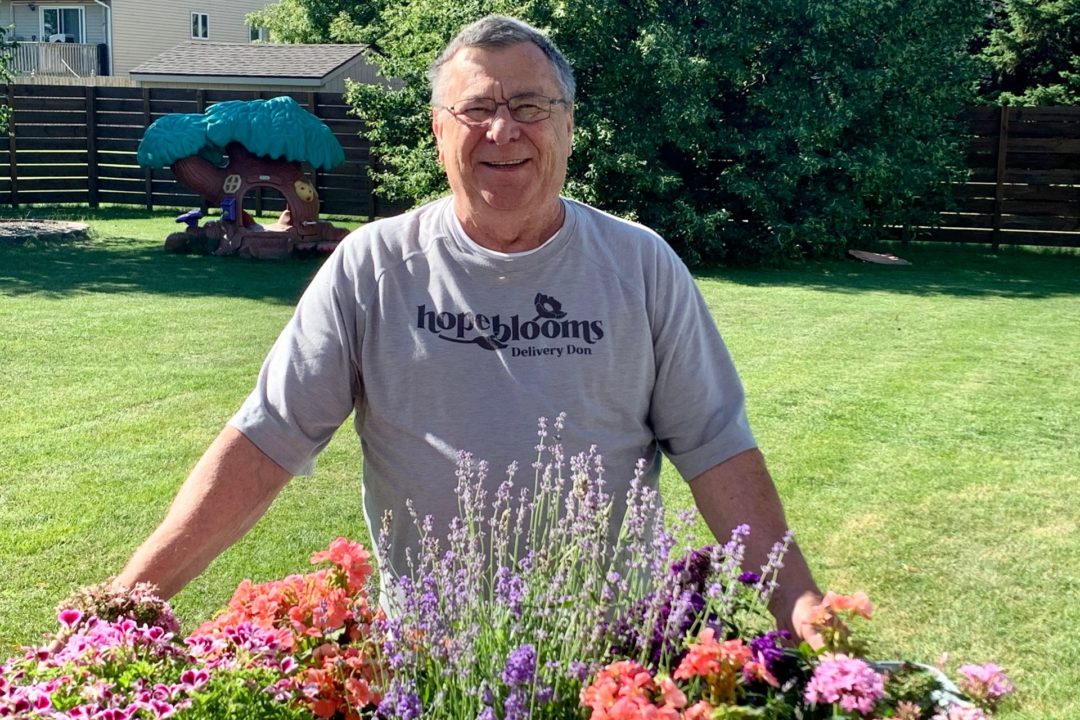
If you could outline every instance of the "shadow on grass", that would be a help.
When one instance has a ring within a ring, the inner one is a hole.
[[[140,241],[125,242],[114,238],[106,246],[93,242],[66,243],[35,242],[19,244],[0,244],[0,295],[19,295],[33,293],[61,296],[80,293],[153,293],[195,296],[216,296],[262,300],[287,304],[294,304],[322,262],[322,258],[258,261],[234,257],[168,255],[158,246],[151,247]]]
[[[919,243],[908,246],[877,247],[874,251],[894,253],[913,264],[906,266],[888,266],[862,262],[855,259],[807,262],[777,269],[750,269],[712,268],[695,271],[696,277],[722,280],[753,287],[796,286],[841,293],[888,292],[919,295],[986,296],[1027,298],[1042,298],[1080,294],[1080,250],[1006,247],[994,253],[990,247],[927,243]]]

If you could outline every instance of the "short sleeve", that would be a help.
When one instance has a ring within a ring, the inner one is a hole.
[[[687,481],[729,458],[756,445],[746,414],[744,392],[732,359],[700,292],[682,261],[666,245],[658,250],[651,278],[647,278],[647,299],[652,327],[656,373],[650,408],[650,419],[660,447]]]
[[[344,242],[326,261],[302,296],[291,319],[273,345],[261,369],[255,388],[230,422],[270,458],[295,475],[311,474],[315,459],[353,409],[361,384],[360,349],[363,333],[363,312],[359,302],[356,279],[349,269]]]

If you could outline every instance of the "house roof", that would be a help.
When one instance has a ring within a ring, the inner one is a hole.
[[[130,71],[132,78],[138,80],[159,80],[170,79],[183,80],[212,79],[217,82],[242,83],[246,81],[264,83],[268,80],[286,81],[292,84],[319,85],[333,72],[363,54],[367,46],[362,45],[322,44],[317,45],[244,43],[220,43],[189,40],[142,63]]]

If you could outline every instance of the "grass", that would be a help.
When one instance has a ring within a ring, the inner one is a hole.
[[[928,246],[893,249],[914,264],[903,268],[840,262],[815,263],[781,270],[723,270],[699,275],[699,283],[744,377],[753,425],[781,490],[791,522],[822,584],[840,591],[866,590],[879,606],[868,631],[880,653],[933,662],[943,649],[952,652],[951,663],[994,660],[1011,669],[1022,691],[1005,720],[1066,719],[1080,716],[1080,632],[1080,531],[1080,253]],[[161,517],[185,474],[249,390],[262,358],[317,265],[300,261],[268,262],[164,255],[159,248],[173,221],[132,211],[82,211],[96,230],[95,240],[75,245],[0,246],[0,529],[0,655],[51,627],[53,605],[74,588],[113,574]],[[359,504],[359,443],[346,425],[323,454],[316,476],[292,482],[261,523],[175,599],[187,627],[213,612],[243,577],[267,579],[303,569],[308,554],[338,534],[366,538]],[[689,505],[688,491],[669,470],[663,479],[671,508]]]

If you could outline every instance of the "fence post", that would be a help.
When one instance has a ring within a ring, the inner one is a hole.
[[[99,185],[98,178],[98,161],[96,143],[96,86],[87,85],[85,89],[85,102],[87,137],[88,163],[87,167],[88,173],[89,206],[96,209],[99,205],[98,194]]]
[[[11,120],[12,126],[8,128],[9,172],[11,186],[10,189],[10,203],[13,209],[18,207],[18,180],[17,157],[17,145],[14,130],[14,115],[16,111],[14,88],[14,84],[7,84],[7,96],[8,104],[11,110]]]
[[[998,134],[997,163],[995,181],[995,195],[992,224],[992,250],[996,252],[999,249],[1004,199],[1004,187],[1007,169],[1008,132],[1010,116],[1010,107],[1004,106],[1000,109]]]
[[[144,133],[151,123],[152,116],[151,113],[150,88],[144,86],[142,90]],[[145,207],[148,212],[153,212],[153,194],[152,171],[150,168],[146,168],[144,172],[146,200]]]

